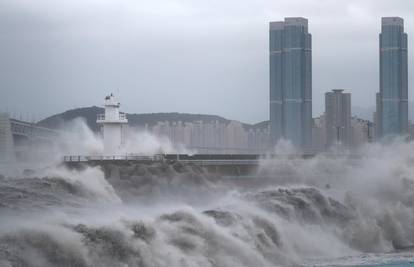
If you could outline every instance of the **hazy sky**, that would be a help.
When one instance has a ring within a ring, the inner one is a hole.
[[[375,93],[378,89],[378,38],[381,16],[402,16],[405,20],[405,29],[409,37],[409,64],[413,62],[414,0],[174,0],[0,0],[0,109],[32,116],[43,117],[75,107],[101,105],[105,95],[111,92],[119,95],[123,111],[137,113],[160,112],[181,112],[214,114],[247,122],[255,122],[268,119],[268,23],[272,20],[281,20],[287,16],[301,16],[309,19],[309,29],[313,37],[313,112],[315,117],[323,111],[324,93],[333,88],[344,88],[351,92],[353,105],[366,107],[375,105]],[[414,68],[409,67],[409,89],[411,84]],[[413,93],[409,92],[410,100],[414,99]]]

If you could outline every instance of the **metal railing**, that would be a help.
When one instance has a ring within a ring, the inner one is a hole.
[[[163,155],[145,156],[131,155],[119,156],[90,156],[74,155],[69,156],[64,156],[64,162],[78,162],[101,161],[130,161],[153,162],[160,162],[164,160]],[[190,164],[205,166],[214,165],[214,166],[221,165],[255,165],[259,164],[259,160],[183,160],[177,159],[173,161]]]
[[[127,120],[126,114],[124,113],[119,113],[119,118],[106,118],[105,114],[98,114],[97,116],[97,120],[99,121],[103,121],[107,120],[111,121],[118,120],[123,121]]]
[[[215,166],[219,165],[224,166],[229,165],[233,166],[234,165],[258,165],[260,161],[261,160],[177,160],[177,162],[181,162],[181,163],[198,165],[205,166],[211,166],[211,165]]]
[[[151,156],[131,155],[124,155],[102,156],[92,156],[74,155],[70,155],[68,156],[64,156],[64,162],[78,162],[99,161],[149,161],[147,162],[156,161],[160,161],[162,160],[162,156],[158,155]]]

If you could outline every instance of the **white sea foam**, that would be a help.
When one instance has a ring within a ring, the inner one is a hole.
[[[0,217],[3,222],[0,226],[0,266],[296,266],[318,266],[349,265],[398,259],[402,255],[395,252],[414,247],[414,155],[414,143],[398,140],[388,144],[368,144],[357,151],[338,154],[326,153],[306,160],[280,158],[265,162],[251,180],[225,179],[194,166],[171,165],[160,163],[150,165],[106,166],[106,176],[98,167],[75,171],[59,167],[44,168],[21,176],[0,179]],[[284,153],[289,154],[289,146],[285,145]]]

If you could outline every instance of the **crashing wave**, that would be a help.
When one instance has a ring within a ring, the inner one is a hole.
[[[355,161],[345,158],[331,158],[321,156],[303,161],[289,161],[281,160],[264,164],[256,176],[240,182],[235,179],[226,179],[196,166],[178,164],[172,165],[159,163],[152,165],[129,164],[125,166],[107,165],[104,172],[96,168],[87,168],[81,171],[71,171],[60,168],[38,171],[19,178],[1,177],[0,182],[0,258],[0,266],[308,266],[317,262],[332,258],[343,259],[349,255],[357,257],[364,252],[386,253],[411,249],[414,243],[414,166],[410,152],[413,144],[391,148],[401,153],[382,153],[381,147],[370,147],[366,155]]]

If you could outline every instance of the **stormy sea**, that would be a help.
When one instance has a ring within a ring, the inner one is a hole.
[[[357,153],[327,153],[307,159],[280,158],[272,160],[264,160],[257,172],[250,176],[242,177],[224,176],[193,165],[156,163],[147,165],[131,163],[125,166],[107,165],[105,172],[97,166],[74,170],[57,163],[37,168],[27,169],[17,174],[0,176],[0,267],[23,266],[43,267],[56,266],[167,266],[171,267],[216,266],[409,266],[414,259],[414,143],[396,142],[387,145],[375,144],[365,146]]]

